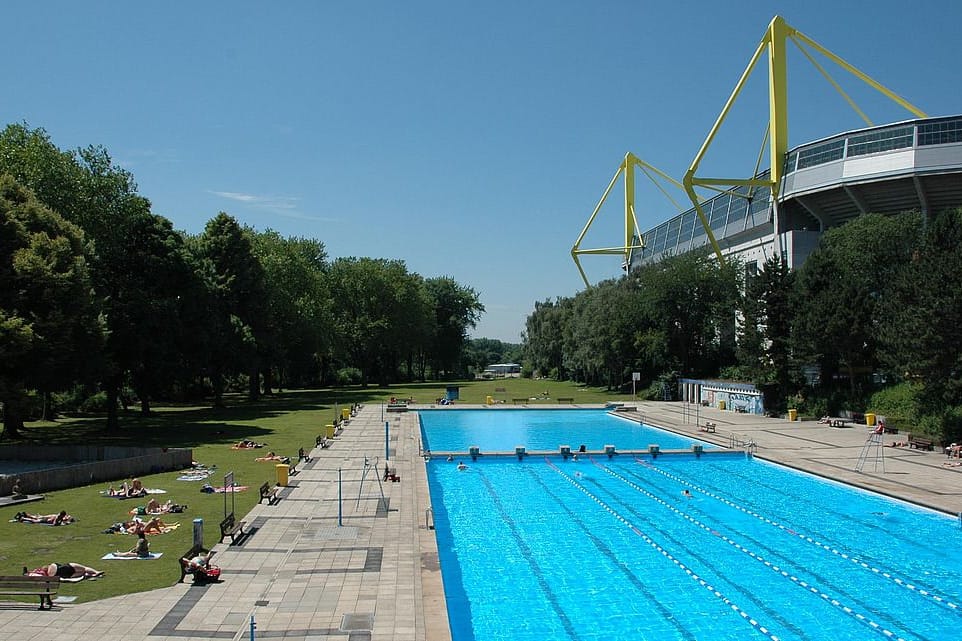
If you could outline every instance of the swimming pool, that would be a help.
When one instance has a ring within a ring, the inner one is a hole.
[[[623,417],[618,417],[603,409],[566,409],[536,410],[499,408],[484,410],[465,410],[449,409],[421,411],[422,433],[422,446],[429,451],[466,451],[472,445],[478,446],[482,452],[514,452],[517,445],[525,446],[528,451],[558,451],[560,445],[570,445],[574,451],[583,443],[588,450],[602,451],[605,445],[615,445],[618,450],[647,450],[649,444],[656,443],[663,449],[691,449],[692,443],[700,443],[707,449],[714,448],[711,444],[641,424]]]
[[[558,456],[469,460],[465,472],[438,458],[427,464],[445,592],[454,641],[642,639],[717,640],[758,639],[855,641],[874,637],[913,640],[957,638],[962,621],[962,559],[954,551],[962,536],[958,520],[737,454],[696,458],[691,455],[567,459]],[[430,420],[421,429],[431,439]]]

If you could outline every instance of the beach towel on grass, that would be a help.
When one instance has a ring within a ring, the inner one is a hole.
[[[113,551],[100,558],[103,560],[151,560],[159,558],[164,554],[162,552],[150,553],[148,557],[126,556],[117,556]]]
[[[108,491],[101,491],[100,494],[107,498],[118,499],[122,499],[143,498],[144,495],[140,495],[128,496],[124,494],[109,494]],[[159,494],[165,494],[168,492],[163,489],[158,489],[148,488],[146,491],[146,495]]]
[[[210,477],[213,473],[213,471],[199,471],[195,472],[191,472],[180,475],[176,480],[181,481],[198,481],[205,480]]]
[[[13,523],[14,522],[18,522],[28,524],[33,524],[51,526],[58,526],[69,525],[75,521],[69,521],[65,523],[61,523],[59,524],[44,522],[26,521],[14,519],[10,519],[9,522]]]
[[[246,491],[248,488],[248,486],[244,486],[234,485],[235,486],[221,487],[215,487],[214,489],[215,493],[230,493]]]

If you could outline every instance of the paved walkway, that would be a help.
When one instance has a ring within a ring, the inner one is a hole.
[[[50,612],[38,612],[33,606],[0,608],[0,639],[74,641],[95,639],[101,641],[220,639],[249,639],[251,617],[256,623],[255,638],[363,641],[450,641],[434,533],[427,525],[427,511],[430,505],[416,413],[384,414],[382,406],[366,406],[348,424],[329,449],[314,449],[312,462],[302,466],[276,506],[258,505],[245,518],[253,533],[237,546],[217,545],[216,563],[223,568],[223,583],[204,587],[178,584],[159,590],[81,604],[65,604]],[[833,428],[811,422],[797,423],[700,408],[698,419],[717,423],[715,435],[698,431],[696,417],[678,403],[638,403],[639,413],[649,423],[723,445],[735,440],[756,442],[758,456],[955,514],[962,510],[962,467],[944,467],[944,454],[884,447],[881,461],[873,454],[859,474],[853,470],[869,432],[865,427]],[[402,478],[399,483],[380,483],[385,457],[385,421],[389,421],[390,464]],[[338,501],[338,470],[342,477],[343,501]],[[888,443],[905,435],[885,435]],[[380,471],[364,466],[376,461]]]

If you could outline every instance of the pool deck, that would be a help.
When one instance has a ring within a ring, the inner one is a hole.
[[[215,562],[223,568],[222,583],[203,587],[175,583],[166,588],[88,603],[66,603],[49,612],[38,612],[34,604],[0,606],[0,639],[58,641],[156,639],[250,639],[251,618],[256,622],[255,638],[360,641],[446,641],[450,639],[434,533],[430,526],[430,504],[416,412],[386,413],[383,405],[363,407],[328,449],[316,448],[276,505],[258,505],[244,518],[254,532],[238,545],[217,544]],[[945,454],[905,448],[875,448],[859,473],[854,469],[871,431],[864,426],[836,428],[814,422],[791,422],[702,408],[695,409],[678,403],[636,403],[637,412],[624,415],[717,445],[754,442],[756,456],[953,514],[962,511],[962,467],[945,467]],[[390,462],[401,481],[377,483],[384,476],[385,422],[389,421]],[[173,581],[178,573],[176,559],[181,550],[162,550]],[[106,580],[119,571],[135,571],[136,566],[97,561],[107,571]],[[338,469],[345,487],[340,517],[338,507]],[[364,471],[365,460],[380,459],[380,472]],[[716,423],[716,433],[706,433],[697,428],[707,420]],[[884,443],[907,439],[905,434],[885,434]]]

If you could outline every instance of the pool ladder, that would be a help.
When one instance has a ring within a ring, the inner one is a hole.
[[[425,510],[425,525],[426,529],[431,530],[435,529],[433,508],[429,507]]]

